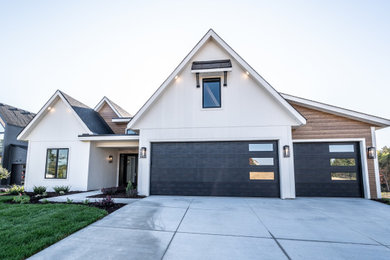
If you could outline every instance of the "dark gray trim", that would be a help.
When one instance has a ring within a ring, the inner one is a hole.
[[[198,70],[217,69],[232,68],[232,64],[230,59],[226,59],[224,60],[217,60],[199,61],[194,61],[192,64],[191,70]]]

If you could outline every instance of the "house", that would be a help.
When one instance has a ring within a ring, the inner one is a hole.
[[[264,197],[294,198],[298,196],[355,197],[373,198],[380,197],[378,162],[375,156],[375,130],[389,126],[390,120],[278,92],[211,29],[206,34],[150,98],[133,117],[107,98],[103,98],[93,110],[60,91],[56,92],[19,136],[20,140],[29,141],[26,181],[26,189],[31,190],[34,185],[43,185],[50,188],[56,185],[70,185],[73,190],[89,190],[119,185],[132,181],[141,195],[257,196]]]
[[[11,172],[11,177],[6,180],[2,180],[1,184],[5,185],[10,184],[23,184],[23,178],[26,164],[27,142],[17,140],[17,136],[32,119],[35,115],[29,112],[6,104],[0,103],[0,165]]]

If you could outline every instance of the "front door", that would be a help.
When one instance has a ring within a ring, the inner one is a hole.
[[[120,157],[119,181],[119,186],[127,186],[127,185],[130,180],[135,188],[137,185],[137,172],[138,156],[134,154],[121,154]]]

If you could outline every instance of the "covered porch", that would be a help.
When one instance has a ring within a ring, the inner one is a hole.
[[[130,180],[135,187],[137,186],[138,170],[138,162],[139,144],[138,135],[84,135],[79,137],[79,139],[84,142],[90,142],[90,156],[89,163],[88,186],[88,190],[112,187],[126,187]]]

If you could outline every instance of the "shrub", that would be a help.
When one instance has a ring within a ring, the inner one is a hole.
[[[136,197],[137,195],[137,191],[135,187],[133,185],[131,181],[129,181],[127,186],[126,189],[126,193],[128,197]]]
[[[111,196],[107,195],[109,196],[106,196],[106,198],[103,198],[98,204],[99,206],[107,208],[108,207],[110,207],[114,205],[115,204],[113,198],[112,200]]]
[[[59,191],[59,195],[65,195],[65,192],[63,191]]]
[[[14,185],[12,187],[8,189],[8,193],[10,193],[12,195],[17,195],[23,193],[24,193],[24,186],[20,186]]]
[[[69,204],[73,203],[73,200],[68,198],[67,199],[66,203]]]
[[[0,168],[0,180],[3,179],[7,179],[9,178],[11,173],[5,168],[4,169],[1,165]]]
[[[101,192],[105,195],[114,195],[117,191],[117,187],[113,187],[109,188],[105,188],[101,189]]]
[[[89,204],[90,201],[87,199],[85,199],[82,203],[85,205]]]
[[[70,186],[57,186],[53,187],[54,191],[59,194],[60,194],[60,191],[63,191],[64,193],[64,194],[69,192],[70,188]]]
[[[43,199],[41,202],[41,203],[46,204],[50,203],[49,202],[47,199]]]
[[[13,197],[13,202],[23,204],[29,203],[30,201],[30,197],[26,195],[19,194],[18,196]]]
[[[42,195],[46,192],[46,187],[44,186],[34,186],[33,189],[34,194],[39,195],[37,194]]]

